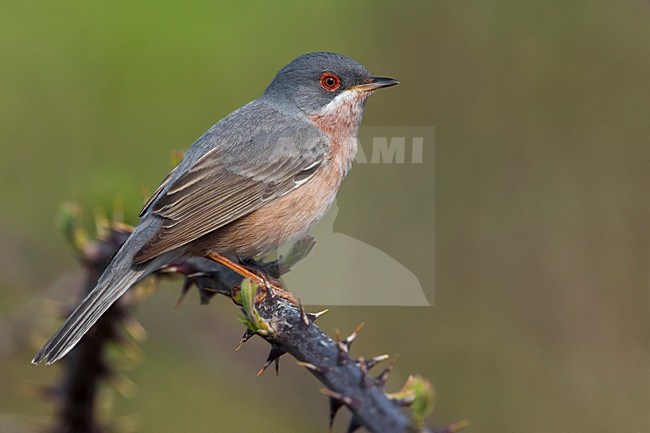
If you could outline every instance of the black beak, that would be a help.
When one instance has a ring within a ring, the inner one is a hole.
[[[372,77],[371,81],[367,83],[361,84],[354,87],[356,89],[364,91],[373,91],[382,88],[393,86],[400,83],[396,80],[391,78],[381,77]]]

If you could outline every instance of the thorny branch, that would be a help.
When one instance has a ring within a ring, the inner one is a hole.
[[[202,303],[207,303],[216,293],[230,297],[242,310],[242,320],[247,328],[239,347],[252,337],[258,335],[271,344],[270,353],[258,375],[273,363],[278,370],[280,357],[287,352],[326,386],[320,391],[330,399],[330,430],[339,408],[346,407],[353,413],[347,432],[351,433],[362,427],[373,433],[452,433],[468,425],[464,420],[435,431],[424,426],[425,419],[433,408],[434,393],[430,383],[418,376],[411,376],[400,392],[389,394],[383,388],[394,364],[390,363],[378,374],[371,374],[373,367],[389,358],[386,354],[370,358],[352,358],[350,348],[362,326],[346,338],[331,339],[313,323],[322,313],[307,313],[301,305],[295,305],[268,290],[262,301],[256,304],[257,287],[247,280],[242,282],[238,275],[214,262],[200,258],[170,264],[158,272],[158,277],[171,274],[182,274],[185,278],[180,301],[192,286],[199,290]],[[49,431],[53,433],[102,432],[106,431],[96,423],[94,412],[94,399],[98,381],[111,375],[111,369],[105,360],[104,348],[109,341],[119,339],[118,323],[126,318],[124,303],[117,302],[67,358],[62,390],[58,393],[61,401],[57,424]],[[87,289],[91,289],[113,255],[128,235],[130,229],[122,224],[100,220],[100,236],[91,241],[76,226],[73,215],[68,213],[65,227],[68,238],[78,251],[80,259],[87,269]],[[273,262],[248,262],[247,266],[256,268],[275,279],[290,270],[292,266],[307,255],[313,246],[313,239],[305,238],[297,243],[287,255]],[[404,409],[405,405],[411,407],[410,417]]]

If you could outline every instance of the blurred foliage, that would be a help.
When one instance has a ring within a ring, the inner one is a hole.
[[[411,268],[436,298],[433,308],[337,308],[320,320],[323,328],[367,321],[371,330],[359,344],[360,353],[376,348],[403,355],[394,376],[396,390],[412,370],[434,379],[440,398],[435,416],[443,420],[469,418],[473,424],[467,431],[554,431],[625,432],[649,430],[648,340],[649,162],[650,112],[650,5],[644,1],[480,1],[277,3],[34,1],[0,0],[0,183],[3,202],[0,235],[0,414],[44,420],[50,410],[21,391],[27,383],[51,383],[57,369],[29,366],[37,333],[48,336],[57,324],[39,319],[34,300],[47,297],[70,301],[78,276],[73,258],[53,223],[60,201],[76,201],[84,208],[111,208],[115,195],[122,197],[127,222],[133,222],[142,203],[142,185],[151,192],[169,171],[169,150],[185,148],[216,120],[260,93],[278,69],[295,56],[313,50],[339,51],[366,64],[373,71],[400,79],[400,86],[372,98],[365,116],[366,125],[434,125],[436,129],[436,274],[429,260],[434,247],[420,236],[433,225],[418,206],[433,190],[416,176],[354,169],[341,190],[336,229],[374,243]],[[217,303],[205,309],[187,302],[178,311],[172,310],[177,290],[162,290],[140,309],[139,317],[150,332],[144,364],[129,376],[140,388],[135,399],[114,402],[123,414],[137,413],[144,431],[213,431],[216,424],[225,431],[253,431],[262,418],[270,431],[306,431],[326,424],[326,399],[317,397],[298,368],[287,367],[279,377],[254,378],[266,348],[253,346],[233,355],[240,332],[231,307]],[[255,410],[240,418],[242,400],[258,399]]]

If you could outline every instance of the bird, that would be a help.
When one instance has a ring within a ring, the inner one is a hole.
[[[66,355],[93,325],[130,287],[168,263],[195,257],[207,257],[251,279],[260,279],[259,275],[242,265],[242,261],[270,252],[305,235],[327,212],[353,162],[358,146],[357,135],[368,97],[376,90],[399,84],[395,79],[375,76],[359,63],[341,54],[326,52],[312,52],[294,59],[279,71],[260,97],[244,105],[221,119],[196,140],[142,208],[139,221],[132,233],[115,255],[95,286],[35,356],[32,363],[52,364]]]

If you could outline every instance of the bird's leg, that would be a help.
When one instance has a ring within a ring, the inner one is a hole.
[[[212,252],[206,255],[206,257],[230,269],[245,278],[257,283],[261,291],[262,297],[256,298],[255,302],[258,303],[270,292],[279,296],[296,305],[297,305],[297,302],[291,293],[283,289],[278,281],[265,276],[261,273],[256,273],[245,267],[235,262],[220,254]]]
[[[266,282],[264,278],[256,273],[239,264],[234,262],[226,257],[220,254],[212,252],[214,253],[209,253],[206,257],[230,269],[243,277],[251,280],[252,281],[256,282],[261,286],[266,286]]]

